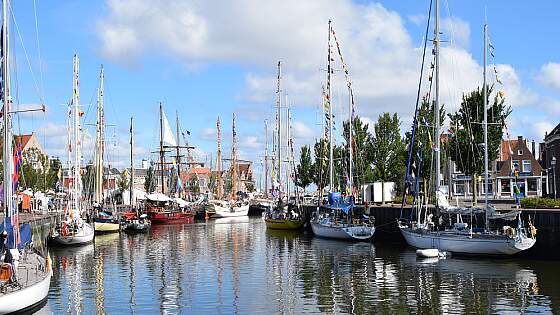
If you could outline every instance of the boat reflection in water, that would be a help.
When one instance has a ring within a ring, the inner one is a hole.
[[[340,241],[316,238],[305,232],[269,231],[261,218],[245,218],[240,222],[230,218],[192,224],[155,226],[146,234],[115,234],[110,238],[96,238],[94,246],[52,250],[54,274],[49,299],[51,312],[127,314],[185,313],[189,314],[282,313],[442,313],[560,312],[560,290],[557,284],[555,262],[526,261],[517,259],[479,261],[453,257],[441,260],[421,260],[416,258],[414,251],[394,244],[349,243]]]

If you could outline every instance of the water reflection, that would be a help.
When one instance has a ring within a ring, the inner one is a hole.
[[[52,249],[54,275],[49,298],[50,309],[55,313],[156,313],[173,314],[180,313],[213,314],[280,313],[284,314],[315,313],[433,313],[558,312],[560,294],[555,276],[554,263],[511,260],[477,260],[453,258],[441,260],[418,260],[413,251],[393,245],[345,242],[315,238],[302,232],[280,231],[267,231],[261,219],[226,218],[192,225],[154,226],[150,234],[114,234],[97,237],[94,245],[69,249]]]

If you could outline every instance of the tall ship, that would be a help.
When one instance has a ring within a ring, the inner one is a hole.
[[[146,196],[146,209],[148,218],[152,224],[181,224],[194,222],[194,213],[187,208],[183,206],[182,202],[177,202],[177,199],[171,198],[171,189],[168,189],[168,194],[166,194],[165,186],[166,178],[165,174],[174,171],[167,166],[165,159],[165,153],[171,149],[177,149],[179,146],[175,139],[167,118],[164,112],[162,102],[160,102],[159,110],[160,122],[159,166],[158,173],[160,180],[161,193],[151,193]],[[171,188],[171,178],[169,178],[169,183],[168,187]]]
[[[74,55],[73,62],[73,84],[72,99],[68,107],[68,158],[67,165],[71,178],[69,182],[69,195],[64,206],[62,217],[60,222],[51,233],[50,238],[54,243],[61,245],[82,245],[93,241],[94,237],[94,229],[89,223],[84,221],[82,217],[87,214],[83,206],[83,201],[82,196],[83,186],[81,173],[82,145],[83,142],[82,129],[80,121],[82,115],[79,102],[79,59],[77,55]]]
[[[357,207],[355,203],[353,181],[354,183],[354,154],[352,137],[354,126],[354,120],[358,117],[354,117],[354,100],[351,82],[349,78],[349,72],[342,56],[340,46],[330,20],[328,26],[328,46],[326,88],[323,94],[323,110],[325,111],[326,123],[325,137],[321,142],[321,148],[326,149],[325,141],[328,142],[328,166],[329,180],[328,189],[329,195],[328,204],[323,205],[320,196],[318,207],[311,220],[311,226],[314,234],[321,237],[348,240],[367,240],[373,237],[375,230],[373,220],[365,212],[365,208]],[[331,91],[331,76],[333,72],[332,63],[334,59],[332,55],[332,44],[333,40],[337,47],[338,54],[344,72],[348,90],[349,122],[349,132],[347,141],[348,151],[348,158],[344,163],[346,183],[346,197],[334,189],[341,186],[339,180],[335,187],[334,170],[334,144],[335,140],[333,135],[334,121]],[[319,192],[323,191],[324,187],[319,187]],[[319,175],[323,175],[322,169]]]
[[[484,193],[484,208],[451,206],[441,185],[441,167],[440,162],[441,132],[439,90],[440,72],[439,54],[440,50],[439,10],[439,0],[435,1],[434,50],[434,70],[433,77],[435,90],[433,111],[434,121],[432,161],[434,166],[430,174],[412,174],[412,165],[420,165],[422,161],[416,161],[414,157],[420,156],[417,150],[421,150],[421,144],[415,147],[415,136],[425,123],[419,122],[419,97],[417,100],[409,150],[405,182],[405,186],[410,188],[403,191],[403,209],[407,195],[407,191],[411,190],[413,199],[411,214],[409,218],[403,218],[402,211],[398,226],[407,243],[411,246],[421,250],[433,250],[472,255],[496,255],[505,256],[512,255],[531,248],[536,243],[536,229],[531,223],[526,227],[521,215],[521,211],[516,210],[503,213],[498,212],[489,202],[488,193]],[[488,114],[490,110],[488,106],[487,63],[487,54],[489,47],[487,32],[487,26],[485,23],[484,30],[483,108],[483,133],[484,141],[483,145],[484,163],[484,191],[488,192],[489,183],[488,158],[489,153],[488,136]],[[429,176],[433,179],[433,190],[426,187],[421,188],[419,178],[424,175]],[[473,227],[477,220],[473,219],[484,215],[484,227]],[[514,226],[494,224],[498,219],[502,221],[518,221]],[[440,224],[436,225],[432,218],[440,214]],[[429,200],[435,200],[434,208],[428,205]],[[424,52],[426,51],[427,41],[424,42]],[[425,192],[434,192],[431,196]]]
[[[1,231],[0,236],[0,314],[35,311],[47,302],[52,274],[51,262],[48,253],[44,244],[33,242],[32,228],[29,224],[20,224],[17,204],[15,200],[14,190],[18,187],[14,179],[18,174],[18,170],[14,165],[21,166],[21,148],[14,152],[12,126],[12,116],[17,111],[13,111],[10,84],[9,24],[10,1],[4,0],[2,4],[2,16],[1,71],[2,119],[3,141],[2,152],[2,161],[14,161],[14,163],[4,163],[2,170],[3,181],[4,185],[2,190],[4,219],[0,227]]]
[[[290,193],[290,180],[296,176],[293,152],[293,141],[290,134],[290,111],[287,103],[286,105],[286,118],[285,135],[282,134],[282,94],[281,83],[282,73],[280,60],[278,64],[276,96],[276,125],[273,140],[274,146],[273,150],[274,154],[273,159],[272,173],[273,189],[273,202],[265,212],[264,219],[268,229],[291,230],[301,229],[304,223],[298,190],[295,184],[295,198],[291,202]],[[282,147],[284,135],[285,137],[286,156],[285,181],[285,197],[282,193],[283,188],[282,177],[282,165],[284,162],[282,159]]]

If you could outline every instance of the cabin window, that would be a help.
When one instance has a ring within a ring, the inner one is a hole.
[[[532,165],[531,160],[523,160],[523,166],[522,164],[523,168],[523,172],[532,172]]]

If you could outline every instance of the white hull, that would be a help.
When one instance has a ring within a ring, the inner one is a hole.
[[[94,230],[89,224],[85,223],[81,227],[76,234],[72,235],[63,236],[59,234],[53,237],[52,240],[56,243],[60,245],[70,246],[73,245],[79,245],[88,243],[94,240]]]
[[[332,225],[325,225],[315,222],[311,222],[311,226],[314,234],[321,237],[338,239],[351,240],[367,240],[374,236],[375,231],[375,227],[363,226],[353,226],[347,227]]]
[[[34,284],[12,292],[0,294],[0,314],[7,314],[24,310],[37,306],[47,298],[49,290],[52,273],[50,266],[47,267],[49,271],[43,279]],[[20,267],[18,270],[21,273],[28,272],[36,272],[34,271],[30,271]]]
[[[217,218],[223,218],[236,217],[247,216],[248,214],[249,209],[249,205],[246,205],[238,207],[229,208],[223,207],[216,205],[214,205],[215,213],[212,217]]]
[[[512,255],[532,247],[536,240],[532,238],[528,238],[523,236],[519,236],[515,238],[511,238],[499,236],[491,237],[472,237],[468,234],[428,232],[423,233],[417,232],[413,232],[410,228],[399,226],[401,232],[407,243],[411,246],[420,249],[437,249],[441,251],[446,251],[454,253],[477,255]]]
[[[120,224],[116,223],[108,222],[94,222],[94,230],[97,232],[104,233],[119,232],[121,228]]]

